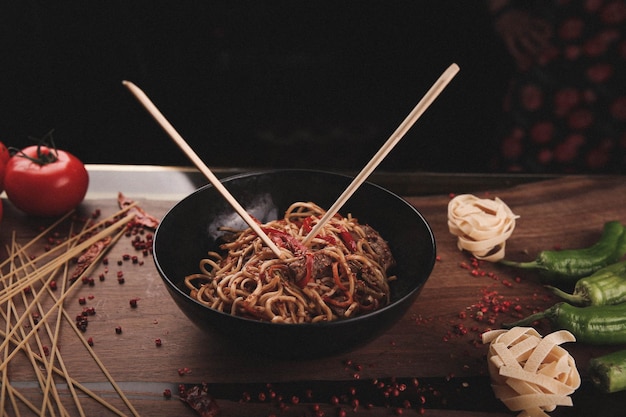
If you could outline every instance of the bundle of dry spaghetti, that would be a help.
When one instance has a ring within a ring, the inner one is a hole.
[[[511,235],[515,227],[515,221],[519,216],[515,215],[507,205],[497,197],[493,200],[487,199],[482,199],[470,194],[463,194],[454,197],[448,204],[448,223],[449,231],[458,238],[457,243],[460,250],[466,250],[479,259],[495,262],[504,258],[506,241]]]
[[[77,219],[69,214],[58,220],[25,244],[20,244],[14,232],[11,243],[6,247],[7,257],[0,265],[0,360],[0,409],[3,415],[24,415],[25,411],[37,415],[66,416],[85,415],[83,403],[88,398],[97,402],[104,408],[117,415],[138,414],[101,362],[75,323],[75,318],[64,309],[64,302],[80,280],[80,276],[89,272],[110,246],[124,234],[126,225],[133,219],[128,207],[101,221]],[[85,354],[93,360],[118,394],[128,411],[123,411],[73,378],[69,370],[70,360],[62,356],[60,348],[60,333],[70,328],[85,348]],[[13,372],[35,384],[13,384]],[[56,235],[56,244],[44,250],[44,244],[52,235]],[[66,235],[59,235],[58,229],[67,229],[67,223],[71,223]],[[77,224],[82,230],[74,230]]]
[[[395,263],[386,241],[370,226],[360,224],[355,217],[335,215],[312,240],[308,247],[302,243],[309,232],[326,212],[312,202],[296,202],[287,209],[283,218],[261,225],[263,230],[281,250],[282,258],[276,257],[252,230],[233,231],[230,241],[221,245],[226,254],[212,252],[200,262],[200,272],[187,276],[185,281],[193,297],[209,307],[232,314],[267,321],[283,323],[295,323],[329,321],[352,316],[377,309],[387,304],[390,296],[388,271]]]
[[[575,338],[570,332],[563,330],[557,331],[542,338],[535,329],[526,327],[515,327],[509,330],[493,330],[483,334],[483,343],[489,343],[488,366],[495,395],[512,411],[522,411],[518,416],[547,417],[546,411],[552,411],[558,406],[572,406],[570,395],[580,386],[581,380],[573,357],[560,345],[567,342],[574,342]]]

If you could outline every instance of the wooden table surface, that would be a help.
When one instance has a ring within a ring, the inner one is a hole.
[[[446,216],[450,194],[459,192],[451,182],[449,189],[441,189],[439,194],[405,196],[427,219],[435,234],[439,256],[431,276],[418,299],[402,319],[381,336],[362,347],[328,357],[297,361],[274,359],[255,354],[253,340],[244,352],[213,334],[204,333],[190,323],[171,300],[150,258],[134,250],[131,238],[122,237],[107,254],[109,265],[99,264],[93,272],[94,285],[77,285],[65,302],[65,310],[73,317],[82,312],[81,297],[96,310],[85,332],[77,336],[66,322],[61,332],[60,351],[69,375],[82,384],[97,392],[126,415],[157,416],[192,416],[197,414],[177,398],[179,384],[206,384],[224,416],[316,416],[315,403],[326,416],[337,416],[341,408],[349,415],[384,416],[419,414],[421,407],[426,416],[508,416],[513,414],[493,398],[486,369],[486,347],[479,343],[480,333],[511,319],[512,310],[523,314],[552,305],[556,301],[540,284],[536,275],[488,263],[472,267],[470,257],[456,248],[455,238],[447,231]],[[626,223],[626,182],[623,177],[595,177],[573,176],[475,192],[480,197],[501,197],[519,217],[516,229],[507,244],[507,258],[530,261],[541,249],[585,247],[598,239],[604,222],[614,219]],[[559,407],[551,416],[591,415],[622,416],[625,393],[606,395],[596,392],[585,378],[582,387],[573,395],[574,407]],[[17,211],[4,199],[4,218],[0,226],[0,242],[3,248],[11,243],[12,233],[21,244],[31,240],[49,221],[28,218]],[[41,404],[41,396],[26,355],[18,354],[9,362],[7,384]],[[572,354],[584,379],[589,358],[618,348],[572,344],[565,346]],[[89,197],[79,210],[86,215],[100,209],[103,216],[117,211],[116,194]],[[78,338],[93,338],[93,350],[132,407],[126,406]],[[175,202],[154,197],[137,199],[143,209],[160,218]],[[87,416],[115,415],[98,403],[80,395]],[[71,415],[78,415],[65,384],[57,379],[59,392]],[[17,415],[7,400],[3,407],[7,415]],[[124,254],[138,255],[140,262],[123,260]],[[44,250],[44,242],[31,248],[33,254]],[[488,309],[478,321],[476,312],[485,305]],[[492,312],[494,303],[510,311]],[[119,270],[125,275],[123,285],[115,277]],[[162,395],[167,388],[174,394],[168,399]],[[130,299],[138,299],[137,308],[130,307]],[[119,335],[115,330],[119,325],[124,330]],[[23,415],[32,415],[22,407]],[[105,274],[104,282],[96,277]]]

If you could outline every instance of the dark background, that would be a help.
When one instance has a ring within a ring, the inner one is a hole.
[[[87,163],[124,163],[190,165],[188,160],[120,82],[128,79],[141,87],[208,165],[219,167],[304,167],[346,169],[361,169],[444,70],[454,61],[462,68],[458,75],[381,165],[381,169],[450,172],[488,172],[501,103],[512,64],[493,31],[492,23],[482,2],[442,0],[420,1],[146,1],[72,1],[58,2],[27,0],[3,3],[0,7],[0,140],[9,146],[22,147],[53,129],[56,146],[69,150]]]

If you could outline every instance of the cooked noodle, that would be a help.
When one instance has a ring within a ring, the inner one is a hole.
[[[329,321],[350,317],[380,308],[389,302],[390,294],[389,283],[394,277],[387,275],[387,270],[395,264],[386,242],[370,226],[358,224],[357,218],[335,215],[311,241],[307,248],[301,243],[325,211],[313,203],[297,202],[289,207],[283,218],[263,224],[262,228],[281,250],[284,259],[278,258],[250,228],[242,231],[227,230],[230,240],[219,247],[226,253],[209,252],[207,257],[200,261],[200,272],[187,276],[184,281],[192,296],[200,302],[214,309],[239,316],[278,323],[297,323]]]

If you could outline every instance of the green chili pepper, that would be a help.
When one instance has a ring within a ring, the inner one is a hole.
[[[601,390],[607,393],[611,393],[626,390],[626,350],[621,350],[600,357],[592,358],[589,363],[589,374],[594,385]]]
[[[554,328],[570,331],[576,338],[578,342],[594,345],[607,345],[626,344],[626,303],[613,305],[578,307],[564,302],[560,302],[542,312],[534,314],[513,323],[503,324],[506,329],[518,326],[527,326],[538,320],[547,319]]]
[[[603,232],[599,240],[591,246],[579,249],[557,250],[547,250],[540,252],[534,261],[526,262],[517,262],[506,260],[498,261],[502,264],[520,268],[540,270],[547,281],[554,282],[573,283],[573,280],[588,276],[602,268],[618,261],[626,254],[626,232],[624,227],[619,221],[609,221],[604,224]]]
[[[587,277],[579,279],[576,283],[572,294],[567,293],[558,288],[551,286],[547,286],[552,292],[566,301],[572,304],[581,306],[596,305],[605,305],[616,304],[626,302],[626,261],[622,261],[610,265],[599,270]]]

